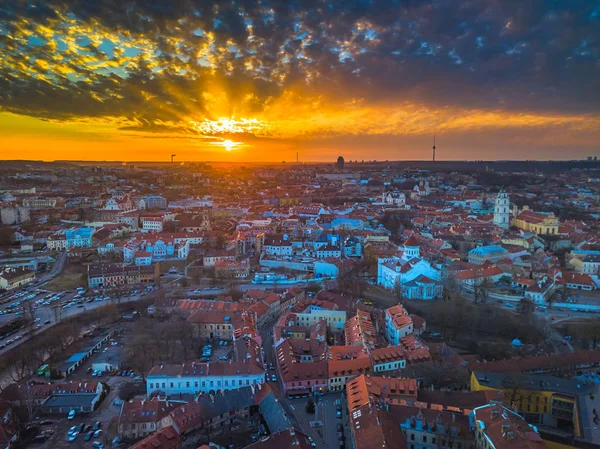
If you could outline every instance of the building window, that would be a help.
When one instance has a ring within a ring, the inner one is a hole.
[[[415,435],[413,432],[410,436],[411,441],[414,441],[415,439]]]
[[[427,436],[424,435],[422,438],[423,438],[423,442],[426,443],[427,443]]]

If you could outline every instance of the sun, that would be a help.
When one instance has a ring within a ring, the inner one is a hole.
[[[234,142],[230,140],[226,140],[221,143],[223,147],[224,147],[226,151],[232,151],[238,144],[239,146],[239,142]]]
[[[225,151],[230,152],[244,145],[243,142],[234,141],[227,139],[225,140],[221,140],[213,142],[211,142],[212,145],[223,148]]]

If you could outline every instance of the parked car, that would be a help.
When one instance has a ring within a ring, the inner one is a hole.
[[[95,422],[95,423],[93,427],[94,432],[95,431],[101,428],[102,427],[102,423],[99,421]]]
[[[75,410],[70,410],[70,411],[67,418],[68,420],[72,420],[75,416],[76,412]]]
[[[69,429],[68,434],[69,436],[76,432],[78,427],[79,426],[73,426]]]
[[[98,449],[103,449],[104,447],[105,446],[101,443],[97,441],[94,441],[94,443],[92,445],[93,448]],[[120,442],[116,444],[115,445],[113,440],[113,446],[116,446],[121,443]]]
[[[88,432],[87,432],[84,438],[84,441],[90,441],[94,433],[90,431]]]
[[[99,429],[95,431],[93,435],[95,439],[96,438],[99,438],[102,433],[102,429]]]
[[[77,432],[75,432],[70,435],[68,440],[71,442],[75,440],[79,434],[79,432],[75,431]]]

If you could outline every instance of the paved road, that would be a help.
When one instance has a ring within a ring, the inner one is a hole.
[[[60,252],[52,266],[50,271],[41,277],[37,279],[34,285],[38,285],[45,282],[50,280],[59,275],[63,270],[67,260],[67,252]]]
[[[290,400],[281,390],[282,386],[279,374],[277,383],[270,383],[271,388],[276,394],[283,409],[293,425],[298,429],[312,438],[316,445],[317,449],[330,449],[339,448],[339,444],[337,432],[337,423],[343,423],[336,416],[335,400],[341,398],[342,394],[329,394],[316,400],[317,409],[315,415],[310,415],[305,412],[307,399],[296,399]],[[264,331],[261,331],[263,354],[266,366],[270,364],[277,366],[275,358],[275,351],[272,333],[275,320],[265,325]],[[320,420],[324,423],[323,427],[314,428],[310,426],[310,421]],[[347,422],[346,406],[342,401],[342,408],[344,415],[344,422]],[[344,429],[347,445],[350,440],[347,428]],[[267,375],[271,376],[275,371],[267,370]]]

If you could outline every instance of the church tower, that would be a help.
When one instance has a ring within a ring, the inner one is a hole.
[[[494,224],[503,228],[508,229],[509,225],[509,199],[508,194],[504,190],[500,190],[496,197],[495,203],[494,214]]]
[[[404,244],[404,258],[408,260],[420,257],[420,245],[417,239],[414,234],[411,234]]]

